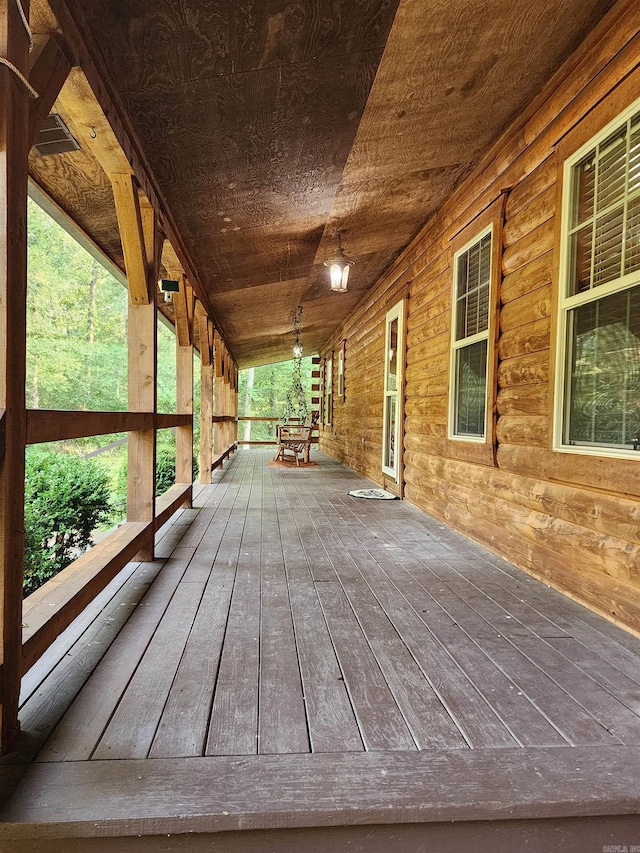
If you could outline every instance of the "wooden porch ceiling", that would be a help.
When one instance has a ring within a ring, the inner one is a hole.
[[[291,318],[299,302],[304,308],[303,334],[306,352],[318,351],[339,323],[482,156],[616,0],[499,0],[487,5],[462,0],[284,0],[201,3],[196,0],[131,0],[125,5],[92,0],[50,0],[54,9],[66,8],[86,29],[92,50],[100,52],[189,253],[230,348],[241,367],[290,357]],[[117,264],[122,262],[110,184],[87,150],[44,158],[32,153],[31,175]],[[356,263],[347,295],[329,294],[323,260],[332,252],[337,232],[342,232],[345,249]],[[42,33],[56,28],[46,0],[34,0],[34,28]]]

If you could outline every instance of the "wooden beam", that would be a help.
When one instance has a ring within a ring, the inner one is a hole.
[[[37,591],[33,607],[28,597],[24,603],[24,644],[22,664],[22,674],[27,671],[59,635],[66,628],[125,565],[153,538],[153,522],[130,523],[126,522],[112,531],[96,545],[71,564]]]
[[[199,478],[201,483],[211,483],[212,461],[213,450],[212,441],[213,389],[213,367],[209,357],[209,364],[205,363],[201,351],[201,388],[200,411],[200,435]]]
[[[29,107],[29,121],[28,146],[32,147],[62,88],[71,70],[71,64],[58,36],[49,36],[43,45],[30,71],[29,82],[38,94],[38,98],[30,100]]]
[[[192,483],[187,484],[178,482],[156,499],[156,516],[154,522],[154,530],[157,531],[165,524],[180,507],[187,506],[191,506],[192,498]]]
[[[189,320],[188,301],[190,294],[188,293],[186,277],[181,273],[178,278],[179,282],[179,291],[173,294],[173,301],[175,317],[176,338],[180,347],[190,347],[192,342],[191,337],[191,328]]]
[[[74,109],[74,129],[82,132],[83,140],[94,153],[107,174],[114,174],[129,171],[137,175],[145,195],[159,215],[163,232],[175,248],[182,267],[201,298],[206,299],[209,316],[215,319],[212,305],[203,291],[194,265],[146,157],[123,102],[111,80],[111,75],[87,23],[82,0],[47,0],[74,54],[79,60],[82,70],[71,69],[70,80],[61,93],[66,98],[64,105],[66,111]],[[104,117],[109,114],[109,121]]]
[[[191,483],[193,478],[193,410],[194,406],[193,393],[194,365],[193,358],[194,349],[191,345],[181,346],[176,335],[176,405],[177,411],[189,417],[189,423],[176,429],[176,483]]]
[[[210,366],[212,362],[212,356],[209,336],[210,332],[209,326],[210,322],[208,318],[205,314],[196,314],[199,329],[200,351],[201,361],[204,366]]]
[[[26,416],[25,400],[27,247],[27,196],[29,140],[29,97],[26,87],[7,67],[0,68],[0,238],[0,409],[5,410],[5,454],[0,469],[0,745],[0,751],[7,752],[18,734],[18,702],[21,672],[22,628],[21,613],[24,541],[24,495]],[[0,3],[0,55],[14,65],[26,78],[29,74],[28,38],[16,3]],[[24,13],[29,15],[29,0],[23,0]]]
[[[139,195],[139,203],[146,264],[148,294],[155,293],[158,283],[161,259],[163,250],[164,238],[160,229],[157,214],[146,198]]]
[[[92,91],[83,70],[79,67],[71,69],[66,82],[59,95],[59,100],[67,117],[71,120],[74,134],[83,147],[94,155],[107,175],[133,173],[130,163],[113,131],[110,123]],[[65,37],[69,38],[68,30],[64,29]]]
[[[128,311],[128,402],[130,412],[151,412],[154,417],[157,409],[157,323],[155,297],[155,290],[148,304],[135,304],[130,301]],[[156,461],[156,433],[154,429],[144,431],[130,432],[128,445],[127,504],[127,521],[152,522],[154,518]],[[146,561],[153,560],[153,537],[139,554],[139,559]]]
[[[126,432],[144,431],[162,429],[177,428],[191,424],[191,414],[154,414],[150,412],[109,412],[87,411],[45,410],[27,410],[27,427],[26,444],[33,444]]]
[[[141,213],[137,182],[132,174],[110,174],[114,194],[114,198],[125,261],[125,265],[129,288],[130,302],[135,305],[149,305],[149,277],[146,246]]]
[[[223,416],[227,414],[226,408],[227,406],[225,377],[227,356],[223,339],[216,329],[214,336],[215,385],[214,390],[214,415]],[[228,446],[228,430],[224,421],[217,421],[213,428],[213,451],[216,456],[225,451]]]

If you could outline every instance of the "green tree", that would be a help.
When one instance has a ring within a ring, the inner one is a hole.
[[[29,201],[28,211],[27,402],[31,408],[118,410],[127,409],[126,290],[66,232],[33,202]]]
[[[69,455],[50,452],[35,447],[27,449],[25,491],[25,594],[29,594],[68,565],[92,544],[92,532],[110,517],[110,495],[107,475],[96,462]]]
[[[295,360],[253,367],[253,383],[249,383],[249,370],[241,370],[239,374],[239,416],[244,416],[281,418],[287,406],[287,398],[291,391],[295,368]],[[307,400],[307,407],[311,409],[311,375],[312,369],[311,356],[301,359],[301,380]],[[269,440],[275,437],[275,423],[268,422],[264,423],[256,422],[252,424],[251,435],[252,440]]]

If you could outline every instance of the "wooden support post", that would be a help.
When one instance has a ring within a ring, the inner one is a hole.
[[[111,176],[115,195],[126,199],[127,220],[118,207],[119,224],[128,230],[121,233],[128,272],[133,270],[133,281],[129,277],[128,340],[128,407],[130,412],[150,412],[155,414],[157,410],[157,345],[156,282],[160,253],[158,246],[159,238],[156,216],[147,204],[142,205],[142,214],[137,189],[131,176]],[[156,433],[154,429],[128,433],[127,521],[153,521],[155,512],[156,456]],[[138,555],[138,560],[149,561],[154,559],[154,545],[152,537]],[[133,198],[129,198],[129,189],[133,194]],[[140,270],[145,272],[142,281]]]
[[[225,414],[225,382],[224,373],[226,356],[224,343],[217,329],[214,334],[214,357],[215,377],[214,400],[214,415],[221,416]],[[216,456],[224,452],[227,448],[225,427],[227,425],[223,422],[216,422],[214,425],[214,438],[213,442],[214,452]]]
[[[176,375],[177,413],[193,415],[193,345],[181,346],[176,334]],[[193,423],[185,426],[176,427],[176,483],[191,483],[193,478]],[[190,505],[190,499],[187,505]]]
[[[24,533],[24,486],[26,427],[25,392],[26,333],[27,168],[28,156],[29,97],[26,88],[6,66],[0,69],[0,225],[0,408],[5,410],[5,454],[0,466],[0,588],[2,595],[0,618],[0,751],[7,752],[15,741],[19,730],[18,705],[20,686],[22,642],[22,600]],[[0,3],[0,54],[28,77],[28,39],[16,3]],[[23,4],[27,16],[30,3],[26,0]]]
[[[213,439],[212,433],[213,397],[213,366],[209,357],[209,364],[206,363],[201,349],[201,389],[200,412],[200,452],[199,463],[200,471],[199,478],[201,483],[211,483]]]

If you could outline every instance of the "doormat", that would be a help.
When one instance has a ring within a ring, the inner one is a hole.
[[[350,496],[367,499],[386,500],[394,500],[398,499],[397,496],[386,490],[373,488],[367,489],[360,489],[347,492]]]

